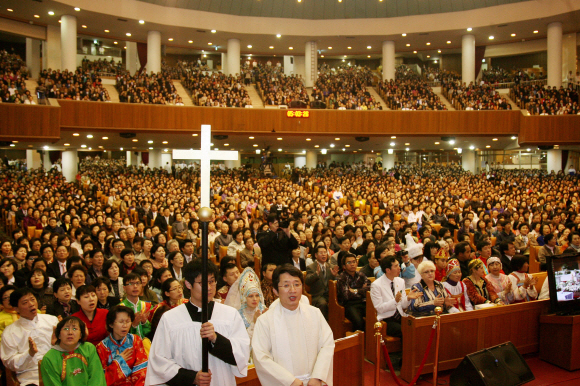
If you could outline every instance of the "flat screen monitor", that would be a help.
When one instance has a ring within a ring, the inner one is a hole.
[[[580,313],[580,254],[569,255],[547,256],[547,272],[549,283],[551,311],[558,313]]]

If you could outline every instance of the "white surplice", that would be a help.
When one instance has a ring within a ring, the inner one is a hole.
[[[257,319],[252,340],[253,358],[257,373],[262,385],[275,386],[289,386],[297,377],[306,385],[310,378],[320,379],[329,386],[333,386],[333,359],[335,346],[332,331],[318,308],[300,302],[299,306],[294,312],[283,307],[278,299],[271,304],[268,311],[263,314]]]
[[[202,364],[202,340],[200,334],[201,322],[193,322],[185,305],[185,303],[165,313],[160,320],[150,351],[145,385],[157,385],[164,384],[176,376],[180,368],[196,371],[200,371]],[[209,321],[213,324],[215,332],[222,335],[230,340],[237,366],[230,365],[215,357],[210,352],[208,363],[212,375],[211,386],[236,386],[236,377],[247,377],[247,365],[250,353],[250,341],[243,321],[238,311],[231,307],[215,302],[212,315]]]
[[[21,318],[7,327],[2,334],[2,339],[0,347],[0,356],[6,367],[15,372],[21,385],[35,384],[39,383],[38,361],[42,359],[47,352],[52,348],[51,340],[53,332],[53,327],[58,324],[58,320],[55,316],[42,314],[39,314],[32,320]],[[38,351],[32,358],[29,354],[29,343],[28,338],[32,338],[37,346]]]

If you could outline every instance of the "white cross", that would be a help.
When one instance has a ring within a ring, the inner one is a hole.
[[[173,150],[173,159],[201,159],[200,175],[201,207],[210,207],[210,164],[211,160],[236,160],[237,162],[239,156],[237,151],[225,151],[211,150],[211,125],[202,125],[201,130],[201,150]]]

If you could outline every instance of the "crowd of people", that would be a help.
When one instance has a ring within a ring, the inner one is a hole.
[[[457,110],[511,110],[512,106],[507,100],[505,96],[500,95],[495,86],[487,84],[476,84],[472,82],[468,85],[463,85],[459,79],[458,81],[442,83],[442,93],[451,103]]]
[[[424,80],[417,78],[418,79],[400,80],[380,81],[377,86],[379,94],[383,99],[389,108],[393,110],[402,110],[406,111],[417,110],[447,110],[446,106],[441,99]]]
[[[0,102],[7,103],[36,104],[33,99],[30,92],[27,88],[25,82],[28,78],[28,70],[24,61],[17,54],[11,53],[5,50],[0,50]]]
[[[89,73],[94,73],[98,74],[102,76],[114,76],[118,74],[126,73],[125,66],[121,60],[117,61],[116,63],[114,59],[109,60],[105,59],[89,60],[88,58],[84,57],[81,63],[81,67],[83,71],[89,71]]]
[[[350,110],[382,110],[382,106],[369,92],[366,87],[372,85],[373,75],[372,71],[368,67],[354,66],[343,66],[336,70],[330,69],[323,71],[319,70],[319,74],[312,92],[312,100],[324,102],[329,109]]]
[[[137,71],[134,75],[126,74],[117,75],[116,80],[116,88],[119,93],[119,101],[123,103],[134,103],[183,106],[184,104],[181,96],[178,95],[172,79],[168,73],[162,72],[154,74],[148,74]]]
[[[580,113],[578,102],[578,93],[571,83],[566,88],[560,87],[561,88],[539,85],[515,85],[510,91],[510,96],[521,108],[526,109],[533,115],[567,115],[572,114],[576,115]]]
[[[309,105],[310,101],[304,82],[301,76],[288,76],[284,74],[282,67],[274,66],[264,67],[254,75],[257,90],[260,95],[265,106],[275,106],[284,105],[288,106],[293,102],[302,102],[305,106]]]
[[[73,100],[111,102],[110,94],[102,84],[102,79],[95,71],[79,67],[73,72],[69,71],[51,70],[42,70],[40,74],[36,91],[39,95],[39,99],[49,98]]]
[[[457,73],[458,72],[432,67],[428,67],[424,66],[421,73],[424,78],[429,82],[452,82],[461,81],[461,74]]]
[[[252,104],[250,97],[243,83],[242,76],[225,75],[221,72],[214,72],[207,74],[200,69],[191,69],[183,81],[184,86],[190,91],[193,99],[196,104],[200,106],[217,107],[238,107],[242,108]]]
[[[217,319],[240,327],[235,334],[229,329],[234,352],[239,354],[238,368],[253,359],[259,374],[268,380],[268,367],[261,363],[268,348],[268,324],[291,329],[301,323],[283,315],[279,305],[296,310],[304,284],[319,313],[307,318],[320,326],[325,336],[313,335],[311,340],[330,345],[333,337],[324,319],[328,316],[328,280],[337,280],[338,299],[354,326],[364,328],[365,298],[369,290],[380,320],[388,320],[389,335],[400,336],[400,317],[430,315],[438,304],[447,312],[469,311],[482,304],[509,304],[547,296],[535,290],[535,279],[526,274],[530,247],[541,246],[539,258],[568,251],[580,251],[580,210],[578,176],[543,172],[539,170],[494,170],[493,175],[467,173],[457,166],[397,164],[391,171],[368,165],[353,168],[335,163],[332,168],[322,164],[314,170],[296,169],[292,179],[260,179],[247,174],[244,168],[217,172],[211,176],[212,218],[209,224],[209,241],[220,267],[210,266],[210,298],[234,308],[215,305],[216,331],[225,334]],[[0,245],[0,292],[3,308],[0,314],[1,357],[6,367],[16,372],[22,384],[37,384],[39,358],[43,379],[60,376],[62,352],[77,352],[89,360],[87,374],[104,374],[106,384],[142,383],[147,375],[166,383],[179,372],[163,372],[170,344],[183,344],[196,336],[171,317],[178,319],[200,305],[199,266],[199,170],[179,164],[173,171],[126,166],[124,160],[86,159],[79,164],[79,182],[67,183],[59,171],[2,169],[0,176],[1,208],[10,232]],[[14,359],[28,351],[35,360],[21,364]],[[30,342],[27,324],[38,323],[37,333]],[[52,328],[56,326],[56,343],[50,351]],[[198,323],[199,334],[215,337]],[[71,372],[84,364],[71,361]]]

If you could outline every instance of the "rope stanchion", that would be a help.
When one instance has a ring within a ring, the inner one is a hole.
[[[399,386],[411,386],[415,384],[420,376],[429,354],[431,347],[433,341],[437,331],[438,319],[436,319],[433,325],[432,329],[425,354],[417,372],[417,373],[411,382],[407,385],[402,384],[398,377],[396,375],[391,362],[389,355],[388,350],[385,344],[382,345],[383,353],[393,379],[397,384]],[[377,361],[381,360],[378,357]]]

